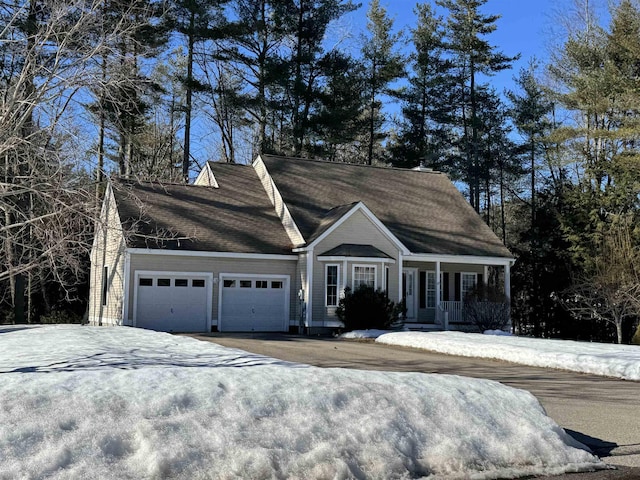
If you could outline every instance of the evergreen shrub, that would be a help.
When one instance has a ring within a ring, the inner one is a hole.
[[[336,314],[340,320],[344,323],[346,331],[370,329],[378,329],[385,330],[391,328],[393,324],[397,322],[404,310],[401,303],[395,303],[388,298],[385,292],[379,289],[375,291],[372,287],[365,285],[361,285],[352,291],[347,286],[344,297],[340,299]]]

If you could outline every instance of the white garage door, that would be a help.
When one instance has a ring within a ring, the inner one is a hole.
[[[172,332],[204,332],[208,330],[208,311],[210,311],[210,304],[211,280],[207,276],[197,275],[171,275],[139,273],[137,277],[137,287],[136,326],[159,331]]]
[[[259,332],[272,331],[288,331],[287,313],[288,315],[287,296],[288,279],[281,277],[262,277],[258,278],[249,276],[242,277],[238,276],[230,277],[221,276],[221,306],[219,327],[221,331],[238,332],[255,331]]]

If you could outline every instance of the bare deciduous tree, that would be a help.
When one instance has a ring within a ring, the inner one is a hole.
[[[83,170],[77,168],[79,135],[74,127],[74,119],[80,110],[78,105],[86,100],[99,82],[119,82],[136,81],[120,77],[106,78],[100,71],[101,59],[114,53],[109,46],[132,25],[116,22],[106,35],[101,35],[103,2],[98,0],[27,0],[0,4],[0,14],[2,18],[0,56],[0,223],[0,287],[6,292],[17,323],[30,319],[35,292],[41,292],[45,306],[49,307],[45,286],[55,282],[60,288],[58,295],[70,296],[88,270],[87,260],[92,238],[92,222],[97,211],[92,182]]]
[[[622,342],[623,323],[626,319],[640,316],[640,261],[638,249],[631,238],[632,219],[623,218],[611,225],[611,229],[603,235],[598,248],[599,254],[594,260],[591,271],[577,280],[572,287],[565,291],[560,300],[564,307],[579,319],[604,321],[615,327],[618,344]]]

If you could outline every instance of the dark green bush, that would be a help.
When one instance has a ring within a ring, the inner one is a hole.
[[[389,300],[385,292],[379,289],[375,291],[372,287],[365,285],[361,285],[352,292],[350,288],[346,288],[344,297],[340,300],[336,312],[336,316],[344,323],[346,331],[366,329],[389,329],[395,321],[396,323],[403,311],[402,304]]]

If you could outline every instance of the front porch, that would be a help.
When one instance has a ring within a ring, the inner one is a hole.
[[[475,289],[477,285],[489,283],[496,286],[503,291],[508,300],[510,296],[510,270],[512,259],[503,258],[471,257],[451,257],[428,255],[414,256],[403,258],[401,296],[406,305],[405,326],[410,329],[431,330],[473,330],[475,327],[466,314],[464,301],[467,295]]]

